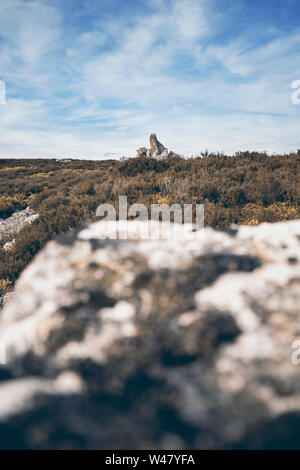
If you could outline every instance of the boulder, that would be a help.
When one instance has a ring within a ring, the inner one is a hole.
[[[45,449],[273,449],[300,448],[300,368],[295,341],[300,339],[299,307],[300,303],[300,220],[280,223],[234,227],[222,232],[205,227],[202,238],[191,251],[188,240],[161,240],[156,235],[153,239],[119,240],[100,239],[106,224],[99,222],[83,227],[49,242],[19,277],[13,296],[5,306],[0,319],[0,345],[6,345],[6,364],[0,367],[0,448]],[[141,222],[128,222],[134,226],[138,235]],[[151,234],[161,228],[158,222]]]
[[[168,152],[168,150],[164,145],[159,142],[155,134],[151,134],[150,137],[150,148],[148,149],[144,147],[137,149],[137,157],[144,157],[153,158],[159,160],[166,158],[169,156],[179,156],[173,152]]]
[[[152,153],[153,154],[157,154],[157,155],[161,154],[161,152],[165,150],[165,148],[158,140],[155,134],[151,134],[150,137],[150,149]]]
[[[137,157],[146,157],[147,155],[147,149],[146,147],[142,147],[138,149],[137,150]]]
[[[14,243],[13,239],[22,228],[27,224],[34,222],[38,216],[38,214],[34,213],[30,207],[27,207],[26,209],[16,212],[9,217],[5,219],[0,219],[0,242],[4,242],[5,249],[10,249]]]

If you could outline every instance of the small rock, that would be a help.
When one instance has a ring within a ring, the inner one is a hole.
[[[143,147],[142,147],[138,149],[137,150],[137,157],[146,157],[147,155],[147,148]]]
[[[11,240],[13,241],[7,242],[5,243],[3,247],[4,250],[7,251],[12,248],[15,243],[15,239]]]
[[[38,214],[35,214],[28,206],[25,210],[19,211],[14,213],[11,217],[4,219],[0,219],[0,241],[4,239],[9,241],[5,243],[6,249],[10,249],[13,245],[13,239],[16,234],[22,229],[24,225],[28,223],[32,223],[38,216]]]

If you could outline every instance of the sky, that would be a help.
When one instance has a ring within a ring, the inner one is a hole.
[[[300,78],[300,0],[38,0],[0,0],[0,78],[6,86],[6,104],[0,104],[0,157],[63,157],[99,159],[135,156],[137,147],[149,146],[149,135],[154,132],[166,147],[184,155],[195,155],[204,150],[224,152],[230,154],[242,150],[266,150],[270,153],[294,151],[300,147],[300,106],[292,102],[292,83]]]

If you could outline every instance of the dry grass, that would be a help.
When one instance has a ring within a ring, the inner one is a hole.
[[[276,222],[300,217],[299,154],[294,154],[268,157],[266,154],[245,152],[229,157],[222,155],[206,155],[202,158],[187,159],[169,158],[163,161],[141,158],[122,161],[90,161],[76,160],[69,162],[57,162],[53,160],[18,160],[17,164],[12,160],[0,160],[0,218],[8,217],[18,210],[25,209],[28,205],[39,214],[39,218],[31,224],[20,231],[12,248],[8,251],[0,250],[0,278],[2,282],[2,292],[10,289],[22,270],[48,240],[79,225],[85,221],[96,220],[95,211],[99,204],[108,202],[117,206],[119,196],[127,195],[129,204],[144,203],[149,211],[151,203],[166,204],[205,204],[205,225],[220,228],[232,223],[241,224],[257,224],[263,222]]]

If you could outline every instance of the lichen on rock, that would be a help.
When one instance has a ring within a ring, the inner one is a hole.
[[[2,312],[0,340],[6,343],[7,365],[0,367],[0,427],[2,448],[71,448],[140,449],[144,448],[211,449],[242,449],[299,448],[300,414],[300,367],[292,363],[292,343],[300,337],[299,311],[300,299],[300,220],[256,226],[241,226],[225,232],[204,228],[204,242],[194,251],[186,250],[183,240],[102,240],[95,235],[101,232],[101,222],[86,226],[49,242],[22,274],[17,283],[14,294]]]
[[[11,216],[5,219],[0,219],[0,242],[4,242],[4,249],[9,249],[13,246],[14,242],[14,238],[19,231],[27,224],[32,222],[39,216],[28,206],[26,209],[16,212]]]

